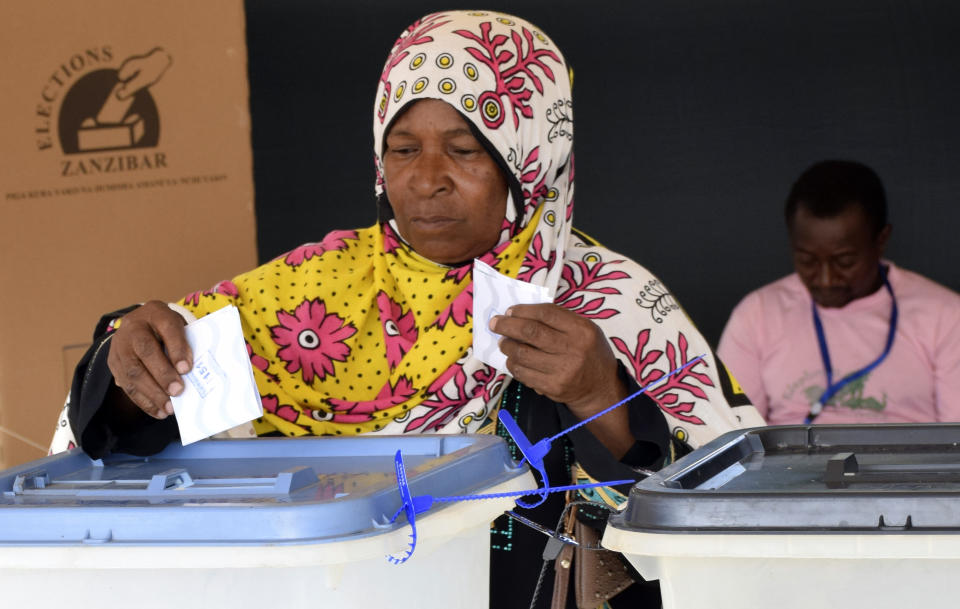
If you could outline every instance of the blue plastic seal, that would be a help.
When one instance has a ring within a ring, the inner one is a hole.
[[[673,376],[703,360],[704,355],[700,355],[656,380],[645,385],[632,394],[607,408],[550,437],[542,439],[535,444],[531,443],[507,410],[500,410],[498,414],[499,418],[524,457],[517,466],[522,466],[523,462],[527,462],[541,474],[543,486],[536,494],[540,496],[540,500],[531,504],[518,499],[516,504],[526,508],[533,508],[542,504],[546,499],[551,489],[543,461],[550,449],[552,441],[583,426],[626,403]]]
[[[517,499],[517,504],[525,508],[533,508],[539,506],[546,500],[550,486],[543,460],[551,447],[551,438],[545,438],[534,444],[530,442],[511,415],[505,410],[500,410],[499,418],[524,457],[517,466],[522,466],[525,461],[540,474],[543,487],[538,493],[540,500],[533,503],[527,503],[521,499]]]
[[[410,542],[408,548],[400,555],[388,555],[387,560],[394,564],[401,564],[407,561],[412,555],[416,547],[417,540],[416,515],[429,510],[435,502],[451,502],[516,497],[538,494],[545,496],[550,493],[624,484],[633,484],[635,480],[620,480],[583,484],[484,494],[437,497],[428,495],[412,496],[406,475],[401,452],[399,449],[395,455],[395,466],[402,505],[388,522],[393,523],[398,519],[401,513],[406,513],[407,520],[411,527]],[[519,498],[516,503],[521,504]]]
[[[411,527],[410,542],[406,551],[401,555],[388,555],[387,559],[394,564],[401,564],[407,561],[413,553],[417,544],[416,514],[426,511],[432,506],[433,500],[429,494],[416,497],[412,497],[409,487],[402,458],[401,451],[397,450],[395,454],[395,467],[402,504],[400,508],[393,516],[389,522],[394,523],[402,512],[406,512],[407,520]]]
[[[402,504],[389,522],[393,523],[404,511],[411,528],[409,548],[400,555],[388,555],[388,560],[394,564],[402,564],[412,556],[417,543],[416,515],[430,509],[434,502],[445,502],[515,497],[517,505],[528,509],[536,507],[544,503],[550,493],[590,488],[634,483],[634,480],[621,480],[556,487],[551,487],[543,461],[550,449],[552,441],[586,424],[624,404],[674,375],[702,360],[704,356],[700,355],[660,378],[642,387],[637,391],[609,407],[552,436],[541,440],[534,444],[527,438],[508,411],[503,410],[499,411],[499,418],[524,457],[517,466],[522,467],[524,460],[540,474],[543,486],[538,489],[500,493],[443,497],[435,498],[429,495],[413,497],[410,491],[400,449],[395,453],[395,467]],[[521,497],[535,495],[541,498],[533,503],[526,503]]]

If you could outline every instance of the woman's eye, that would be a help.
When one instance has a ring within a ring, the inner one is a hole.
[[[463,156],[476,154],[480,152],[480,150],[475,148],[454,148],[453,151],[455,154]]]

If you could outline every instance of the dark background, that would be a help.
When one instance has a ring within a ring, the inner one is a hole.
[[[953,0],[673,0],[625,2],[530,0],[461,7],[501,10],[527,18],[552,36],[574,68],[575,145],[577,162],[575,224],[608,246],[646,265],[667,283],[709,340],[715,344],[731,309],[746,292],[791,271],[782,216],[783,200],[792,181],[810,164],[824,158],[850,158],[872,165],[885,181],[894,231],[887,255],[899,264],[960,290],[960,280],[953,269],[957,254],[960,117],[960,3]],[[263,262],[301,243],[319,240],[330,229],[366,226],[374,223],[372,121],[376,84],[391,43],[415,18],[450,6],[433,2],[354,0],[246,0],[259,256]]]

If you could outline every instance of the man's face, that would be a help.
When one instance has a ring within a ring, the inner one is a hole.
[[[877,290],[882,282],[879,272],[879,265],[891,228],[888,224],[879,234],[875,234],[861,205],[850,205],[837,216],[826,218],[814,217],[801,202],[794,216],[789,232],[795,270],[817,304],[823,307],[841,307],[854,300],[870,294]]]

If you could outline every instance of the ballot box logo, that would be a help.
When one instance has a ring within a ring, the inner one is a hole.
[[[166,167],[165,154],[155,151],[148,153],[136,149],[156,148],[160,140],[160,113],[152,92],[172,64],[172,57],[162,48],[156,47],[146,52],[119,54],[112,47],[105,45],[75,53],[57,67],[41,88],[41,99],[35,110],[35,130],[37,147],[41,151],[55,149],[58,142],[64,155],[59,162],[62,176],[69,176]]]
[[[76,81],[65,94],[60,109],[57,129],[62,151],[66,154],[73,154],[139,148],[154,147],[159,143],[160,123],[158,109],[149,89],[162,78],[172,62],[170,57],[162,48],[156,48],[145,54],[130,56],[123,61],[119,69],[96,69],[85,74]]]

